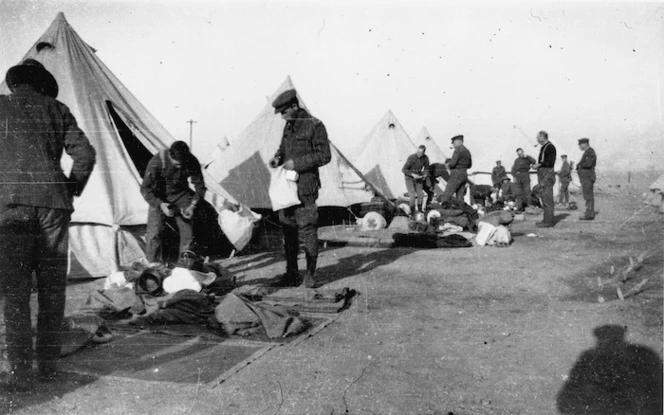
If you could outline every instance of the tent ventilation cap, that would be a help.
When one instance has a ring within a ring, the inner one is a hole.
[[[36,48],[37,52],[41,52],[44,49],[54,49],[54,48],[53,44],[47,41],[44,41],[37,43]]]
[[[395,128],[395,124],[393,123],[391,123],[387,126],[391,129],[394,129]]]

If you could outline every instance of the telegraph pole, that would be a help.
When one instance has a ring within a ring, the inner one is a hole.
[[[190,120],[186,121],[186,122],[190,124],[189,144],[190,150],[191,151],[193,151],[193,124],[198,122],[190,118]]]

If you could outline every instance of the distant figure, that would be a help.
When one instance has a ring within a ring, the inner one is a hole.
[[[9,380],[1,386],[7,392],[27,391],[34,387],[35,382],[31,375],[34,356],[42,379],[53,379],[61,350],[61,329],[65,310],[68,261],[69,224],[73,209],[73,197],[81,196],[95,164],[97,154],[67,106],[56,100],[59,87],[53,75],[37,60],[27,59],[20,64],[9,69],[6,75],[6,84],[13,93],[0,97],[0,289],[4,296],[4,316],[6,327],[6,349],[10,372]],[[34,352],[30,304],[33,271],[36,276],[39,308],[36,327],[36,343]],[[74,161],[68,178],[59,164],[64,150]]]
[[[570,164],[567,159],[567,155],[561,155],[562,165],[560,170],[558,174],[561,184],[559,194],[559,203],[564,205],[568,205],[569,201],[569,190],[568,188],[571,181],[571,168]]]
[[[618,325],[604,325],[595,329],[593,333],[597,340],[595,348],[583,352],[571,370],[569,377],[563,386],[557,397],[557,408],[560,413],[570,415],[622,415],[627,414],[662,415],[662,362],[657,353],[644,346],[629,344],[624,340],[626,328]]]
[[[427,148],[423,145],[419,145],[416,153],[410,155],[407,159],[402,169],[405,179],[406,186],[409,194],[411,214],[414,216],[417,210],[423,212],[425,207],[423,203],[423,192],[425,185],[425,181],[429,172],[429,158],[425,153]],[[427,198],[427,205],[430,205],[430,198]]]
[[[171,251],[168,246],[163,246],[163,235],[167,222],[175,222],[179,235],[179,250],[178,255],[185,251],[194,251],[193,217],[198,204],[204,197],[206,189],[199,161],[190,151],[188,145],[182,141],[175,141],[168,150],[163,150],[152,157],[147,166],[141,188],[141,193],[149,205],[147,223],[146,240],[147,244],[146,255],[149,262],[159,262],[166,261],[165,253]],[[195,191],[190,190],[189,181],[193,184]]]
[[[497,188],[500,187],[502,180],[506,175],[506,171],[504,166],[502,166],[502,164],[501,160],[497,160],[496,162],[496,166],[493,168],[491,177],[492,179],[492,183],[493,187]]]
[[[541,147],[537,163],[532,167],[538,170],[538,181],[541,188],[541,197],[543,208],[543,220],[536,223],[536,227],[554,227],[554,202],[553,189],[555,182],[555,175],[554,168],[556,157],[556,147],[548,140],[548,133],[545,131],[540,131],[537,136],[537,140]]]
[[[323,123],[299,106],[296,89],[290,89],[279,95],[272,104],[276,113],[281,115],[286,122],[283,132],[281,143],[274,156],[269,163],[273,168],[283,165],[286,170],[293,170],[298,173],[297,192],[301,204],[280,210],[278,213],[283,232],[286,261],[286,273],[278,276],[277,285],[286,286],[295,286],[300,284],[300,276],[298,268],[298,257],[301,237],[303,241],[306,260],[306,272],[302,282],[305,287],[313,288],[316,284],[315,275],[319,250],[317,229],[318,217],[318,209],[316,203],[321,185],[319,169],[331,161],[331,152],[326,129]]]
[[[448,202],[455,194],[458,201],[463,202],[465,190],[468,178],[467,172],[472,166],[472,159],[470,151],[464,145],[464,135],[457,135],[451,139],[454,149],[453,157],[445,163],[450,170],[450,176],[442,196],[441,197],[441,203]]]
[[[517,205],[517,211],[523,211],[527,205],[527,196],[531,193],[530,176],[530,169],[537,161],[533,158],[525,154],[522,148],[518,148],[516,151],[517,155],[511,170],[512,175],[514,179],[516,203]]]
[[[594,199],[594,184],[596,180],[595,168],[597,159],[594,149],[590,147],[588,138],[582,138],[577,141],[582,152],[583,150],[583,155],[581,159],[577,164],[576,168],[581,183],[582,191],[585,202],[585,215],[578,220],[594,220],[595,216]]]

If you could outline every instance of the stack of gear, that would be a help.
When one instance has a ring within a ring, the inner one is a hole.
[[[307,321],[299,316],[299,312],[308,311],[319,313],[340,311],[348,305],[351,297],[347,288],[331,296],[325,296],[314,290],[307,290],[305,297],[286,289],[282,294],[261,286],[246,286],[235,288],[235,280],[232,274],[217,264],[203,262],[196,258],[185,257],[172,269],[158,264],[151,266],[137,264],[122,273],[109,276],[105,286],[109,288],[92,292],[80,310],[82,314],[108,320],[123,320],[121,324],[143,327],[153,325],[183,324],[204,326],[209,330],[244,336],[264,332],[272,339],[283,338],[303,332],[309,328]],[[229,292],[231,286],[236,289]]]
[[[477,227],[476,222],[479,218],[477,211],[467,204],[456,200],[450,200],[450,201],[443,203],[440,208],[432,211],[429,215],[432,219],[432,225],[437,229],[441,229],[446,224],[452,224],[474,232]],[[439,215],[431,215],[433,211],[438,212]]]
[[[393,236],[394,242],[393,246],[398,247],[406,247],[430,249],[433,248],[457,248],[472,247],[472,243],[462,235],[454,234],[443,236],[439,226],[435,226],[423,221],[412,221],[409,225],[411,232],[407,233],[395,233]]]

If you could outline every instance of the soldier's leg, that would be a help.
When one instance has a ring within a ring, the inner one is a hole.
[[[461,181],[461,177],[455,172],[457,171],[452,171],[446,185],[445,189],[441,198],[441,203],[448,202],[455,195],[456,195],[459,188],[463,185],[465,181]]]
[[[56,369],[56,363],[59,357],[61,348],[61,337],[65,307],[66,295],[68,240],[68,230],[70,219],[70,212],[64,210],[39,208],[38,212],[41,231],[40,241],[37,252],[38,266],[37,276],[38,288],[38,301],[39,307],[37,327],[36,352],[39,371],[46,376],[53,374]]]
[[[435,181],[430,181],[428,178],[427,181],[424,183],[423,190],[426,196],[426,203],[425,210],[428,210],[433,200],[434,195]]]
[[[423,182],[419,181],[414,183],[415,191],[417,197],[417,201],[418,209],[420,212],[424,212],[423,190]]]
[[[317,259],[319,251],[317,230],[318,212],[316,202],[316,197],[311,197],[301,196],[302,205],[298,206],[295,212],[295,217],[301,238],[302,238],[304,245],[307,267],[307,272],[304,283],[310,286],[315,284],[315,274],[317,263]]]
[[[524,181],[522,175],[523,174],[516,174],[515,178],[516,192],[515,196],[517,208],[517,210],[523,210],[526,205],[526,197]]]
[[[298,276],[298,263],[297,259],[299,251],[298,227],[295,218],[295,213],[296,207],[289,207],[291,208],[283,209],[278,212],[284,238],[284,246],[286,261],[286,274],[290,276]]]
[[[567,187],[567,183],[566,182],[561,180],[559,194],[558,201],[561,205],[562,204],[564,203],[564,199],[565,191]]]
[[[33,352],[31,316],[30,311],[30,299],[32,280],[32,271],[35,249],[35,242],[38,236],[36,209],[26,206],[0,207],[0,210],[0,288],[5,299],[4,314],[6,329],[6,346],[8,361],[14,378],[20,382],[26,382],[32,365]]]
[[[543,207],[543,222],[550,224],[554,224],[554,202],[553,191],[554,179],[551,177],[553,173],[552,169],[547,169],[544,174],[541,183],[542,188],[541,195]]]
[[[162,233],[165,221],[165,216],[159,207],[155,207],[149,206],[148,213],[146,235],[146,257],[149,262],[158,262],[162,260],[162,242],[161,244]]]
[[[466,182],[462,182],[458,187],[457,191],[456,192],[456,199],[460,202],[464,202],[465,200],[465,195],[467,191],[467,184]],[[473,203],[471,199],[471,204]]]
[[[594,181],[592,181],[590,187],[590,191],[589,206],[587,209],[588,213],[592,215],[591,217],[595,218],[594,189]]]
[[[416,210],[416,203],[417,193],[415,188],[415,184],[414,180],[408,177],[405,177],[405,182],[408,194],[409,194],[409,204],[411,211],[411,215],[414,215]]]
[[[192,251],[194,250],[193,242],[194,242],[193,228],[193,224],[192,220],[186,219],[179,215],[176,218],[176,223],[178,228],[179,236],[179,250],[178,255],[187,250]]]
[[[593,186],[594,184],[591,178],[585,176],[581,182],[582,187],[582,191],[585,203],[585,217],[590,218],[594,218],[595,213],[594,212],[594,201]]]

